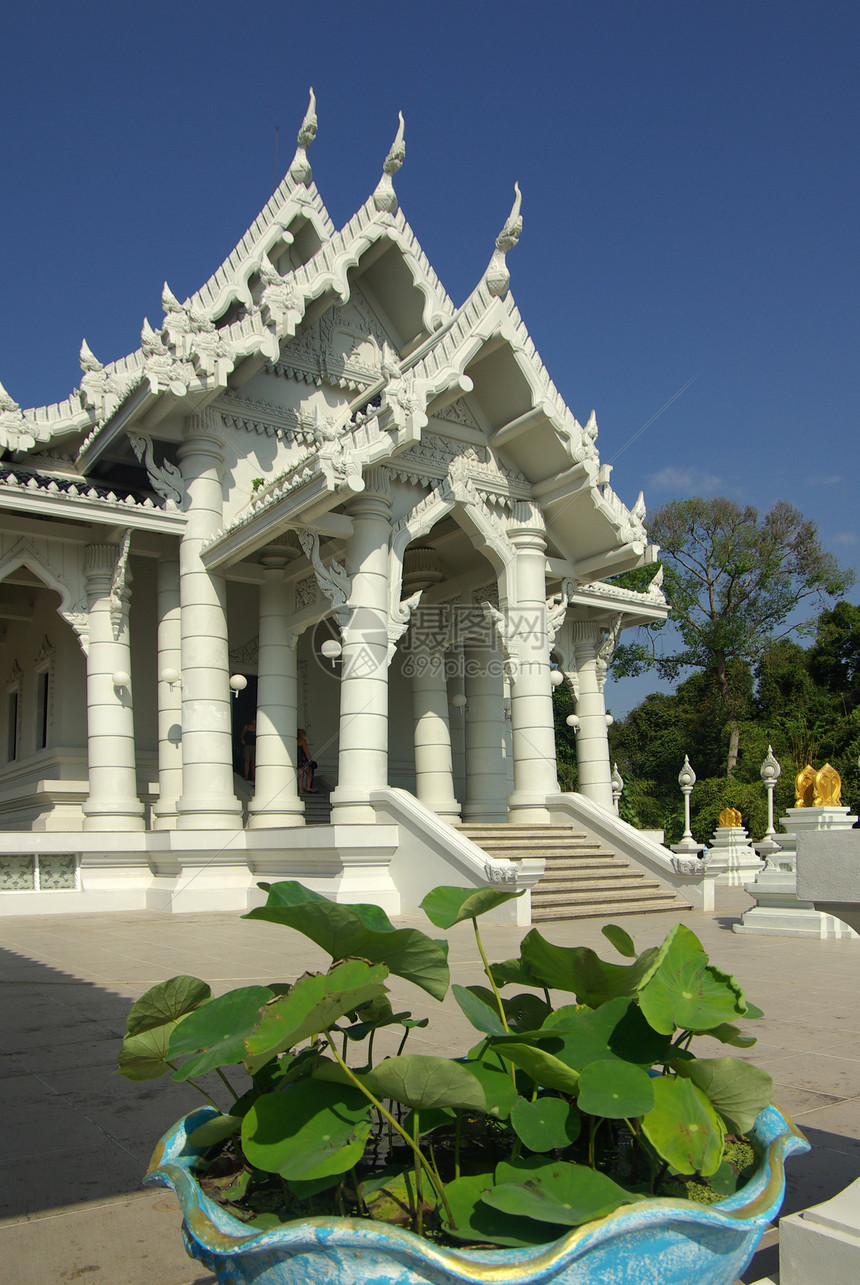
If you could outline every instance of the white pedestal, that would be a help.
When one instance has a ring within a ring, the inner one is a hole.
[[[860,1179],[832,1199],[780,1220],[779,1229],[780,1285],[836,1285],[860,1280]]]
[[[803,901],[797,896],[796,853],[797,834],[804,831],[847,830],[852,828],[858,818],[848,815],[848,808],[819,807],[815,808],[791,808],[780,822],[786,834],[777,836],[781,851],[770,856],[754,882],[745,885],[746,890],[754,899],[756,904],[745,912],[740,922],[733,924],[733,931],[740,933],[787,935],[825,939],[858,939],[858,935],[846,924],[830,914],[817,910],[811,901]]]
[[[742,827],[719,827],[714,831],[713,845],[708,851],[709,873],[715,875],[717,884],[721,886],[742,886],[754,879],[764,866],[762,861],[748,841],[747,831]]]

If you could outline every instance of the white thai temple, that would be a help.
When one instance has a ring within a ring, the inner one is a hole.
[[[107,362],[81,344],[81,383],[62,403],[24,409],[0,386],[0,659],[6,695],[0,706],[0,914],[111,909],[243,909],[259,900],[258,880],[297,877],[344,901],[365,900],[405,914],[436,883],[534,885],[545,871],[541,845],[526,852],[525,839],[565,828],[644,866],[663,891],[688,896],[698,877],[678,874],[667,851],[618,821],[613,805],[602,682],[621,628],[667,615],[659,586],[642,595],[606,584],[607,577],[654,561],[641,495],[631,509],[617,497],[598,456],[596,416],[581,424],[564,403],[536,352],[510,292],[507,257],[521,234],[520,191],[476,286],[459,307],[448,297],[398,205],[394,181],[405,155],[403,121],[372,193],[340,231],[334,227],[312,178],[307,150],[317,131],[313,95],[287,175],[223,265],[184,303],[164,286],[162,319],[144,321],[138,350]],[[561,794],[557,779],[550,676],[568,681],[576,699],[579,794]],[[313,794],[299,793],[296,728],[303,728],[317,766]],[[255,779],[244,779],[243,734],[255,738]],[[489,853],[480,826],[509,843]],[[528,893],[515,912],[528,921]]]

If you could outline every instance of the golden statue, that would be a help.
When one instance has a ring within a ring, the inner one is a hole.
[[[811,765],[807,765],[795,778],[795,807],[813,807],[814,791],[814,784],[816,775],[815,770]]]
[[[828,763],[815,774],[814,781],[813,806],[820,807],[838,807],[841,803],[841,779],[839,773]]]
[[[718,820],[719,822],[719,828],[738,828],[742,827],[742,816],[740,811],[731,807],[727,807],[720,812]]]

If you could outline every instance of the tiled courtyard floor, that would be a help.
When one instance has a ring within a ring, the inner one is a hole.
[[[173,1194],[140,1189],[140,1181],[154,1143],[174,1120],[194,1105],[190,1091],[165,1079],[133,1085],[113,1073],[129,1003],[155,982],[182,971],[204,977],[219,992],[244,984],[290,978],[328,958],[297,935],[268,924],[242,921],[239,914],[172,915],[137,913],[31,917],[0,920],[0,1082],[2,1086],[5,1180],[0,1189],[0,1258],[3,1279],[13,1285],[82,1281],[95,1285],[204,1285],[215,1280],[184,1255]],[[767,1016],[754,1027],[760,1042],[747,1054],[774,1076],[776,1103],[792,1115],[814,1145],[811,1154],[789,1161],[788,1213],[830,1197],[860,1175],[860,943],[736,935],[730,928],[748,902],[742,891],[719,891],[717,913],[684,915],[717,964],[736,975]],[[452,999],[439,1004],[395,979],[392,989],[416,1015],[430,1015],[431,1027],[410,1036],[412,1050],[450,1052],[473,1043],[473,1034]],[[560,944],[588,944],[613,957],[596,919],[540,925],[546,936]],[[453,981],[474,981],[480,964],[469,929],[461,925],[450,934]],[[661,939],[678,914],[626,918],[622,921],[640,949]],[[524,929],[487,926],[483,936],[491,960],[514,956]],[[774,1231],[744,1277],[749,1282],[777,1274]]]

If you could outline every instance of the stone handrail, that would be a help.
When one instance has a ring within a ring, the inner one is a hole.
[[[698,910],[714,910],[714,876],[708,875],[704,864],[694,857],[679,857],[620,818],[580,794],[558,793],[546,799],[554,823],[572,823],[584,829],[590,839],[610,847],[621,857],[646,870],[665,886],[672,889]]]
[[[371,792],[370,800],[379,821],[399,826],[400,843],[390,865],[390,873],[401,895],[401,914],[415,914],[425,894],[438,885],[450,884],[479,887],[493,884],[510,891],[526,890],[523,896],[506,903],[487,915],[488,921],[526,926],[531,923],[530,889],[544,873],[545,863],[542,858],[524,858],[515,862],[491,857],[454,827],[443,821],[405,790],[394,788],[382,788]]]

